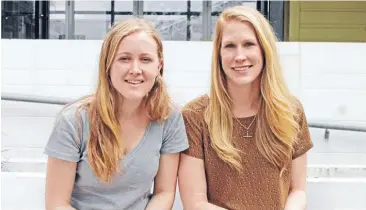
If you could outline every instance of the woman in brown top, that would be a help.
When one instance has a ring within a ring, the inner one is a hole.
[[[312,146],[306,119],[301,103],[295,97],[291,95],[282,76],[276,48],[276,39],[270,25],[264,16],[254,9],[241,6],[237,6],[225,10],[220,16],[216,24],[212,63],[210,95],[201,96],[185,106],[183,114],[190,143],[190,148],[181,155],[179,174],[179,184],[182,201],[186,210],[196,209],[275,210],[285,210],[305,209],[306,203],[306,195],[305,191],[307,162],[306,153]]]

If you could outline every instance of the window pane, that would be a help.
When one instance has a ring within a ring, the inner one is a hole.
[[[211,40],[213,40],[215,31],[215,25],[218,19],[218,16],[213,16],[211,17],[212,21],[211,24],[212,22],[211,29]]]
[[[212,3],[212,12],[221,12],[227,8],[240,5],[247,6],[254,8],[256,8],[257,1],[252,1],[254,0],[248,1],[221,1],[213,0]],[[215,25],[218,18],[218,16],[212,16],[211,19],[212,19],[211,26],[211,38],[213,39],[214,34],[215,30]]]
[[[124,1],[116,0],[115,3],[115,12],[125,12],[123,11],[132,12],[133,10],[133,1],[129,0],[131,1]]]
[[[186,12],[187,10],[187,2],[185,1],[144,1],[143,4],[144,13],[146,11],[150,11],[169,12]]]
[[[103,39],[106,33],[110,26],[110,15],[95,15],[97,14],[90,15],[86,15],[76,14],[75,17],[75,38],[80,39]]]
[[[189,39],[190,40],[200,40],[202,36],[202,18],[196,14],[188,14],[187,7],[187,1],[144,1],[144,18],[152,21],[157,29],[160,33],[164,40],[179,40],[181,41]],[[198,1],[191,1],[190,12],[202,12],[202,0]],[[182,14],[161,15],[151,14],[146,12],[171,12],[184,13]],[[187,26],[188,22],[187,19],[190,15],[190,24],[191,24],[189,33],[187,33]]]
[[[124,20],[135,17],[132,15],[116,15],[115,17],[115,21],[119,21]]]
[[[114,24],[118,23],[120,21],[124,20],[135,17],[131,15],[116,15],[115,18]]]
[[[178,15],[144,15],[144,17],[148,20],[152,21],[155,27],[160,33],[160,34],[164,40],[186,40],[187,34],[187,18],[186,16]]]
[[[66,28],[65,21],[65,1],[50,1],[50,7],[49,34],[49,39],[65,39]]]
[[[191,32],[191,41],[198,41],[202,40],[203,33],[202,16],[192,16],[191,19],[191,28],[190,26]]]
[[[212,11],[215,12],[221,12],[225,9],[229,7],[241,5],[247,6],[251,7],[256,8],[256,3],[257,1],[250,0],[246,1],[221,1],[213,0],[212,3]]]
[[[105,13],[111,10],[111,1],[75,1],[75,39],[102,39],[110,26],[111,15]]]
[[[194,0],[192,1],[191,2],[191,11],[202,12],[202,4],[203,4],[202,0]]]
[[[65,23],[65,14],[50,14],[49,31],[49,39],[65,39],[65,33],[66,28]]]
[[[111,9],[111,1],[75,1],[75,11],[110,11]]]
[[[34,14],[35,10],[34,1],[2,1],[2,32],[2,38],[28,39],[35,39],[35,18]]]
[[[53,0],[51,1],[50,2],[50,11],[52,14],[52,11],[63,11],[64,13],[65,9],[65,1],[55,0],[57,1]]]

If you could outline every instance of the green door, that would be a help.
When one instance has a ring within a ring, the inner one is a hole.
[[[289,14],[289,41],[310,41],[317,42],[321,41],[334,42],[366,42],[366,1],[290,1]]]

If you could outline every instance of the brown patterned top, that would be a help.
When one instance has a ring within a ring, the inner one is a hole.
[[[246,129],[241,126],[235,119],[234,122],[233,144],[246,154],[243,158],[243,173],[239,174],[237,171],[221,160],[210,145],[210,139],[207,125],[204,121],[203,115],[210,98],[206,95],[198,98],[186,105],[190,110],[184,109],[183,114],[185,122],[190,146],[188,150],[184,151],[185,154],[204,160],[207,184],[207,191],[208,201],[213,204],[232,210],[279,210],[284,208],[289,193],[290,185],[290,170],[284,170],[282,177],[280,177],[280,170],[267,161],[260,153],[255,143],[254,134],[256,119],[249,128],[249,137],[244,138],[243,135],[247,135]],[[301,107],[302,114],[301,117],[301,132],[299,140],[294,146],[293,160],[308,151],[313,145],[311,140],[307,123],[305,116]],[[254,116],[245,118],[239,118],[240,123],[246,127],[253,121]],[[291,170],[291,164],[286,168]]]

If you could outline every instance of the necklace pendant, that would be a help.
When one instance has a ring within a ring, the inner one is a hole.
[[[249,134],[249,130],[247,130],[246,135],[242,136],[242,137],[246,138],[250,138],[254,136],[250,135]]]

